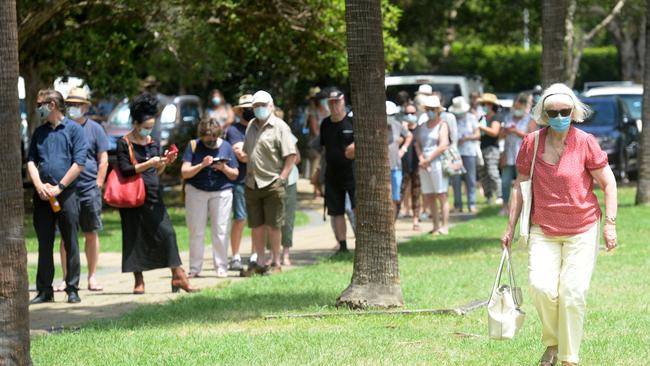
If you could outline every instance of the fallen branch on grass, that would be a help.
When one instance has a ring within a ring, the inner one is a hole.
[[[372,315],[420,315],[424,314],[433,315],[449,315],[462,316],[487,305],[487,300],[475,300],[459,307],[451,309],[425,309],[403,310],[379,310],[363,311],[341,312],[317,313],[289,314],[280,314],[266,315],[263,319],[268,320],[287,318],[319,318],[330,317],[349,316]]]

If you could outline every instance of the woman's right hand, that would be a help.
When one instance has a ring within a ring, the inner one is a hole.
[[[202,166],[203,168],[211,166],[214,160],[214,157],[209,155],[207,156],[205,156],[202,161]]]
[[[514,233],[512,229],[506,229],[501,239],[501,245],[502,249],[509,249],[511,248],[514,235]]]
[[[162,165],[163,159],[159,156],[154,156],[147,161],[148,164],[150,164],[150,168],[155,168],[157,169],[161,167]]]

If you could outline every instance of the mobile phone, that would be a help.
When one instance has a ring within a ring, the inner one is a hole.
[[[226,163],[230,161],[230,159],[225,157],[221,157],[213,160],[213,164],[222,163]]]

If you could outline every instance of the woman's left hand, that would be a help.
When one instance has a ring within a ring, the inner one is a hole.
[[[611,251],[615,249],[617,245],[617,237],[616,228],[615,224],[605,223],[603,230],[603,234],[607,251]]]

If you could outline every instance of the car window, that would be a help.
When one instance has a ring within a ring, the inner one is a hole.
[[[177,109],[176,105],[172,104],[167,104],[169,105],[166,105],[161,113],[160,120],[161,124],[165,125],[174,124],[176,120],[176,115]]]
[[[190,123],[195,124],[199,122],[200,118],[200,106],[196,103],[183,103],[181,106],[181,110],[180,114],[181,116],[181,120],[186,123]]]
[[[641,119],[642,111],[642,95],[618,95],[623,101],[626,106],[631,118],[637,120]]]
[[[611,125],[615,125],[617,116],[616,111],[616,104],[610,101],[593,101],[585,103],[592,109],[592,114],[585,120],[584,124],[603,126]]]
[[[432,90],[440,92],[444,100],[444,106],[447,107],[451,104],[452,99],[457,96],[461,96],[460,84],[429,84],[432,86]],[[412,98],[414,98],[420,84],[404,84],[402,85],[391,85],[386,88],[386,94],[387,100],[398,103],[397,96],[398,93],[403,90],[409,93]]]
[[[130,110],[128,104],[124,103],[119,105],[115,114],[111,117],[110,124],[119,127],[124,127],[129,128],[132,122],[130,114]]]

